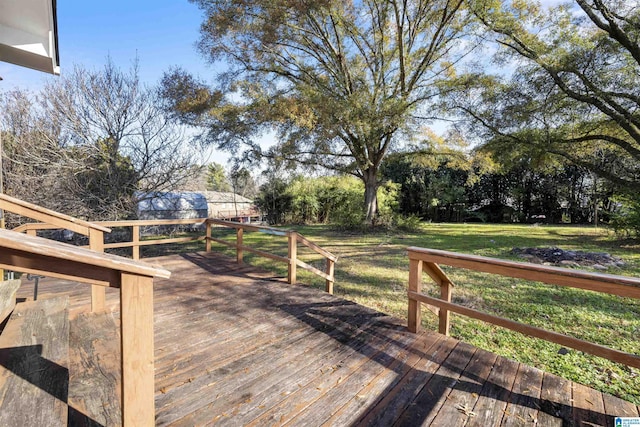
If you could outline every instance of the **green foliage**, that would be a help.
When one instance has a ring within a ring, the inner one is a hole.
[[[283,224],[287,220],[287,216],[291,209],[292,198],[287,191],[288,184],[284,179],[273,177],[260,187],[259,193],[254,202],[266,216],[269,224]]]
[[[271,158],[284,164],[326,168],[334,172],[354,174],[365,183],[363,211],[370,222],[375,219],[379,166],[386,155],[420,133],[417,116],[436,99],[439,87],[434,83],[452,73],[452,65],[465,54],[466,43],[459,43],[469,19],[463,0],[433,0],[428,2],[375,0],[355,1],[332,0],[314,1],[232,0],[228,1],[192,0],[204,11],[204,23],[202,27],[201,52],[212,62],[224,60],[230,67],[207,97],[202,91],[205,86],[180,70],[172,70],[163,80],[168,105],[186,121],[206,126],[208,140],[237,154],[244,148],[253,156]],[[268,151],[263,150],[253,141],[267,129],[276,129],[280,142]]]
[[[297,176],[288,183],[280,179],[272,179],[261,187],[257,202],[262,210],[267,213],[270,223],[319,224],[331,224],[346,229],[359,229],[371,227],[365,221],[362,208],[363,201],[362,196],[364,185],[361,180],[351,176],[329,176],[314,178]],[[396,224],[398,204],[397,200],[398,196],[399,185],[388,181],[378,188],[378,214],[375,225],[383,227],[392,227]]]
[[[87,156],[83,161],[86,168],[76,174],[77,186],[80,197],[92,212],[99,212],[103,209],[102,205],[118,206],[120,212],[135,212],[135,205],[134,192],[138,190],[139,177],[129,157],[121,155],[118,151],[118,145],[111,139],[98,140],[93,150],[73,150],[76,158]]]
[[[219,164],[214,162],[207,166],[206,179],[206,188],[207,190],[223,192],[231,192],[231,185],[226,177],[226,173],[223,166]]]
[[[620,197],[614,200],[618,206],[618,209],[613,213],[610,221],[610,225],[618,235],[626,237],[632,237],[636,238],[640,237],[640,200],[633,197]]]
[[[616,0],[607,2],[578,0],[553,7],[542,7],[539,3],[517,0],[506,1],[475,0],[468,3],[484,27],[498,43],[495,61],[504,66],[491,76],[472,71],[458,76],[457,84],[461,91],[452,91],[443,105],[446,109],[456,108],[471,120],[470,131],[502,146],[500,153],[508,153],[526,148],[531,152],[544,152],[561,156],[577,165],[595,172],[615,184],[621,192],[636,193],[640,186],[640,100],[637,89],[640,85],[640,47],[638,36],[640,12],[635,3]],[[515,70],[511,75],[504,70]]]

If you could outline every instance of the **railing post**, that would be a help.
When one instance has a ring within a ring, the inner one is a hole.
[[[207,219],[206,224],[206,229],[205,248],[206,252],[211,252],[211,232],[212,228],[211,224]]]
[[[154,339],[153,316],[153,279],[150,277],[121,273],[121,279],[120,300],[121,304],[121,342],[122,376],[122,426],[155,426],[154,383]]]
[[[420,293],[422,285],[422,277],[423,261],[409,258],[409,282],[408,287],[410,292]],[[419,332],[421,325],[421,303],[418,301],[409,297],[408,302],[408,330],[413,333]]]
[[[438,316],[439,316],[439,333],[449,336],[450,322],[450,311],[442,308],[440,308]],[[448,302],[451,302],[452,290],[452,283],[446,279],[442,279],[440,283],[441,299]]]
[[[140,227],[139,225],[135,225],[133,226],[132,227],[132,257],[135,261],[140,259],[140,245],[139,247],[140,239]]]
[[[243,261],[243,251],[242,247],[243,243],[243,233],[244,229],[240,227],[236,229],[236,241],[237,263],[242,265]]]
[[[105,307],[105,294],[106,290],[104,286],[92,285],[91,302],[91,311],[94,313],[104,311]],[[98,252],[104,252],[104,241],[103,232],[100,230],[89,228],[89,246],[91,250]]]
[[[335,263],[332,259],[327,258],[326,261],[326,268],[325,272],[330,278],[331,279],[326,279],[326,290],[329,294],[333,294],[334,279],[334,275]]]
[[[297,232],[293,231],[288,233],[288,256],[289,260],[288,273],[288,283],[295,284],[297,280]]]

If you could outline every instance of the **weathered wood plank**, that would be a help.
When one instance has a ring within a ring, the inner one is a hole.
[[[4,322],[14,310],[16,303],[16,297],[17,291],[21,284],[21,280],[9,280],[0,282],[0,325]]]
[[[537,422],[540,405],[540,398],[542,386],[543,372],[539,370],[520,363],[518,369],[507,407],[501,425],[506,427],[511,426],[519,426],[530,425]]]
[[[381,325],[380,330],[375,324],[369,329],[380,331],[367,339],[365,345],[354,352],[336,369],[332,373],[307,384],[300,390],[289,396],[287,400],[291,402],[287,409],[281,408],[280,415],[277,419],[291,422],[298,425],[321,425],[327,423],[331,425],[343,425],[352,421],[348,411],[337,413],[341,408],[350,402],[355,413],[353,419],[357,419],[361,412],[367,410],[363,406],[366,399],[363,389],[380,375],[387,367],[395,362],[397,357],[404,357],[406,346],[413,341],[407,334],[404,338],[392,329]],[[331,420],[331,415],[338,415],[335,420]]]
[[[392,425],[422,386],[424,381],[434,374],[436,364],[445,359],[455,344],[454,340],[448,340],[442,335],[428,332],[420,335],[421,337],[409,351],[410,355],[409,359],[404,363],[403,368],[398,374],[398,378],[385,393],[380,395],[375,403],[371,405],[368,411],[355,424],[366,426],[379,425]],[[445,341],[449,344],[444,346]]]
[[[492,370],[498,356],[492,353],[477,349],[461,376],[447,397],[446,402],[442,407],[433,421],[433,425],[463,425],[471,418],[476,416],[473,409],[477,402],[484,384]]]
[[[67,397],[69,380],[68,363],[69,351],[68,344],[69,332],[68,309],[68,297],[57,298],[19,304],[16,308],[0,338],[0,426],[59,426],[67,424]]]
[[[607,394],[603,394],[604,406],[606,417],[606,421],[607,425],[614,425],[614,421],[615,417],[639,417],[638,407],[630,402],[621,399]]]
[[[346,332],[336,329],[326,334],[316,331],[308,338],[298,344],[303,350],[300,354],[295,351],[282,353],[272,348],[266,349],[267,353],[263,360],[281,360],[282,364],[278,363],[272,368],[273,363],[251,367],[245,375],[234,378],[232,382],[220,381],[220,387],[213,387],[216,393],[216,400],[206,407],[202,407],[179,421],[178,425],[197,425],[205,423],[214,413],[217,424],[246,425],[259,414],[267,413],[268,409],[273,407],[301,388],[303,384],[314,382],[316,378],[334,373],[336,368],[352,349],[339,344],[340,335]],[[231,390],[226,388],[232,384]],[[360,345],[364,345],[364,338]]]
[[[544,373],[540,398],[541,400],[540,411],[538,415],[538,424],[542,426],[562,426],[570,424],[572,416],[572,386],[571,381],[548,373]]]
[[[356,394],[344,405],[335,412],[324,424],[329,425],[345,425],[357,420],[356,424],[374,408],[378,405],[382,398],[389,395],[420,358],[419,353],[415,350],[424,348],[430,344],[434,345],[438,340],[438,334],[424,334],[418,335],[410,334],[406,337],[394,338],[394,345],[401,346],[400,351],[389,366],[384,367],[381,373],[377,376]],[[422,346],[416,343],[423,340]]]
[[[573,383],[573,420],[576,426],[586,425],[591,426],[605,426],[606,421],[604,413],[604,403],[602,393],[596,391],[578,383]]]
[[[499,425],[504,417],[518,369],[518,363],[512,360],[502,357],[498,357],[487,380],[484,384],[477,402],[473,409],[475,416],[469,419],[466,425],[472,427],[483,427],[493,425]]]
[[[70,322],[70,373],[69,396],[69,424],[75,426],[82,426],[93,427],[97,423],[104,426],[121,426],[121,418],[120,347],[119,322],[111,312],[101,314],[82,314]]]
[[[395,425],[417,426],[422,425],[426,426],[431,425],[443,405],[448,405],[448,397],[453,388],[459,382],[461,374],[465,370],[476,350],[474,347],[462,342],[458,342],[445,361],[439,367],[435,373],[429,380],[424,387],[403,413]]]

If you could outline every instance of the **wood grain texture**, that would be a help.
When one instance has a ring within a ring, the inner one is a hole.
[[[120,369],[120,351],[119,320],[111,313],[91,314],[87,313],[78,316],[70,322],[69,342],[70,352],[69,367],[70,371],[69,388],[69,424],[75,426],[83,426],[92,427],[97,424],[105,426],[122,426],[122,419],[120,403],[121,394]]]
[[[154,329],[153,312],[153,278],[122,273],[120,293],[121,301],[121,326],[122,406],[122,418],[124,426],[151,426],[155,425],[154,382],[154,341],[153,333]]]
[[[19,288],[21,284],[21,279],[15,280],[0,281],[0,323],[1,325],[8,316],[12,313],[15,307],[16,303],[16,295]]]
[[[68,338],[69,340],[68,297],[56,298],[18,304],[0,338],[0,426],[61,426],[67,424],[67,398],[69,379],[68,363],[69,355]]]
[[[478,310],[472,309],[462,305],[452,303],[423,294],[417,293],[411,290],[408,291],[410,307],[413,300],[439,307],[441,312],[445,309],[457,313],[534,337],[566,346],[595,355],[636,368],[640,368],[640,356],[634,354],[621,351],[566,335],[544,329],[486,313]],[[411,328],[411,317],[410,320],[409,318]]]
[[[410,247],[408,250],[410,259],[418,259],[428,262],[473,270],[488,273],[564,286],[568,286],[612,294],[625,297],[640,298],[640,279],[634,277],[595,273],[572,269],[499,259],[425,248]]]
[[[60,270],[61,274],[67,274],[71,277],[83,276],[84,272],[74,275],[75,270],[81,270],[85,266],[84,270],[99,269],[104,269],[120,271],[152,277],[169,277],[170,273],[164,269],[153,266],[146,263],[125,258],[110,254],[101,253],[77,247],[64,243],[37,237],[25,235],[8,230],[0,229],[0,248],[4,248],[2,262],[10,265],[24,259],[24,268],[42,272],[45,268],[38,268],[38,262],[50,261],[46,268],[56,272]],[[64,269],[64,264],[72,265],[72,268]],[[17,267],[22,267],[18,263]]]
[[[75,218],[16,198],[0,193],[0,209],[1,209],[39,221],[54,225],[60,228],[64,228],[87,236],[90,230],[100,230],[104,232],[110,232],[111,230],[103,226]]]

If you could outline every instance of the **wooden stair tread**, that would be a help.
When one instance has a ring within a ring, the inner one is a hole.
[[[112,426],[121,426],[121,387],[120,368],[121,364],[120,353],[119,319],[115,318],[113,313],[85,313],[79,315],[70,322],[70,373],[69,396],[69,424],[76,426],[93,426],[97,425]]]
[[[67,398],[69,379],[68,363],[69,353],[69,345],[68,296],[59,297],[18,304],[10,318],[0,338],[0,425],[39,426],[54,426],[67,425]]]
[[[16,294],[21,284],[21,279],[16,279],[14,280],[8,280],[0,282],[0,325],[5,321],[14,310],[16,303]]]

